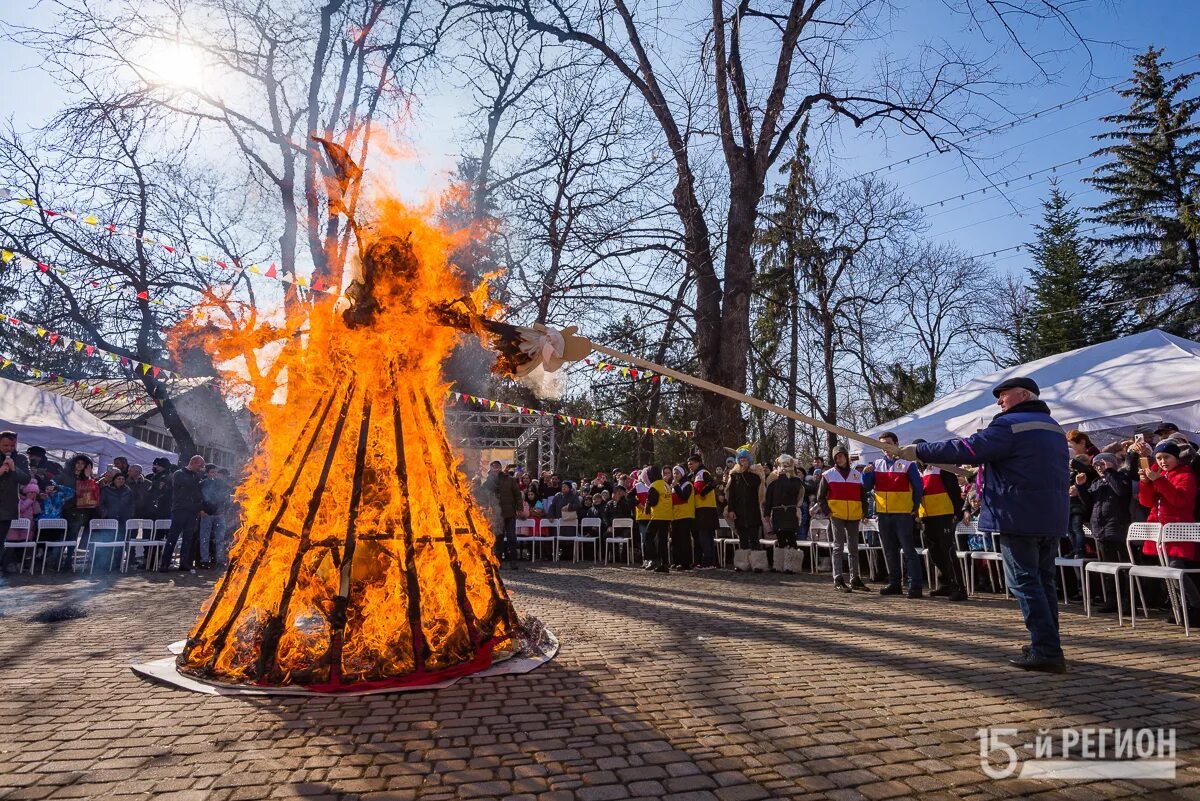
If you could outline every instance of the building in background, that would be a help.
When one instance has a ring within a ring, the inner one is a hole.
[[[85,387],[46,381],[32,383],[42,389],[68,397],[83,405],[85,409],[116,428],[144,442],[169,451],[178,452],[176,444],[155,405],[147,396],[141,382],[122,379],[97,379],[88,381]],[[249,447],[238,420],[210,378],[192,378],[172,381],[178,413],[192,435],[200,454],[209,462],[228,469],[237,475],[249,455]]]

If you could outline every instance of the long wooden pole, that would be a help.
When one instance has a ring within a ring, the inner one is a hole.
[[[827,422],[704,380],[648,361],[633,355],[620,352],[589,340],[588,342],[593,350],[677,380],[801,422],[861,443],[870,445],[882,451],[888,446],[883,442],[838,425]]]

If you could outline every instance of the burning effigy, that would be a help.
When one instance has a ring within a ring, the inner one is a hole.
[[[178,673],[219,684],[300,687],[323,693],[428,684],[483,670],[522,645],[521,625],[498,572],[491,530],[451,449],[442,410],[447,388],[441,369],[463,330],[473,330],[501,346],[502,360],[518,358],[515,339],[501,327],[485,326],[486,286],[471,290],[449,259],[454,237],[397,200],[384,198],[358,232],[361,256],[357,277],[346,293],[350,306],[336,311],[332,300],[315,306],[283,354],[282,397],[257,405],[266,440],[239,492],[243,513],[227,572],[218,582],[177,658]]]

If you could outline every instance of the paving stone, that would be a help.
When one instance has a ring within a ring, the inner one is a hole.
[[[520,610],[546,622],[564,644],[557,659],[529,675],[465,680],[446,690],[346,698],[241,698],[189,694],[142,681],[127,668],[131,661],[160,658],[168,641],[184,636],[211,588],[211,577],[195,584],[147,575],[5,577],[0,586],[0,799],[167,799],[182,801],[258,801],[265,798],[348,801],[447,801],[505,797],[518,801],[755,801],[766,798],[853,801],[919,797],[922,801],[1016,799],[1091,801],[1147,796],[1200,799],[1199,731],[1194,714],[1200,667],[1193,640],[1158,620],[1123,628],[1104,616],[1087,620],[1075,605],[1060,613],[1071,672],[1066,678],[1012,671],[1003,662],[1027,636],[1014,603],[987,596],[957,605],[834,593],[826,576],[737,575],[724,571],[662,575],[627,568],[543,563],[504,577]],[[1067,726],[1162,726],[1177,729],[1178,776],[1173,783],[1117,781],[1062,783],[990,779],[979,770],[978,727],[1012,725],[1031,737],[1037,728]],[[50,625],[31,621],[37,611],[86,597],[89,617]]]

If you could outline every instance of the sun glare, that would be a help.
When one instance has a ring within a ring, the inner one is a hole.
[[[141,66],[148,83],[187,89],[203,89],[208,66],[201,50],[191,45],[163,41],[152,46],[147,54],[141,61]]]

